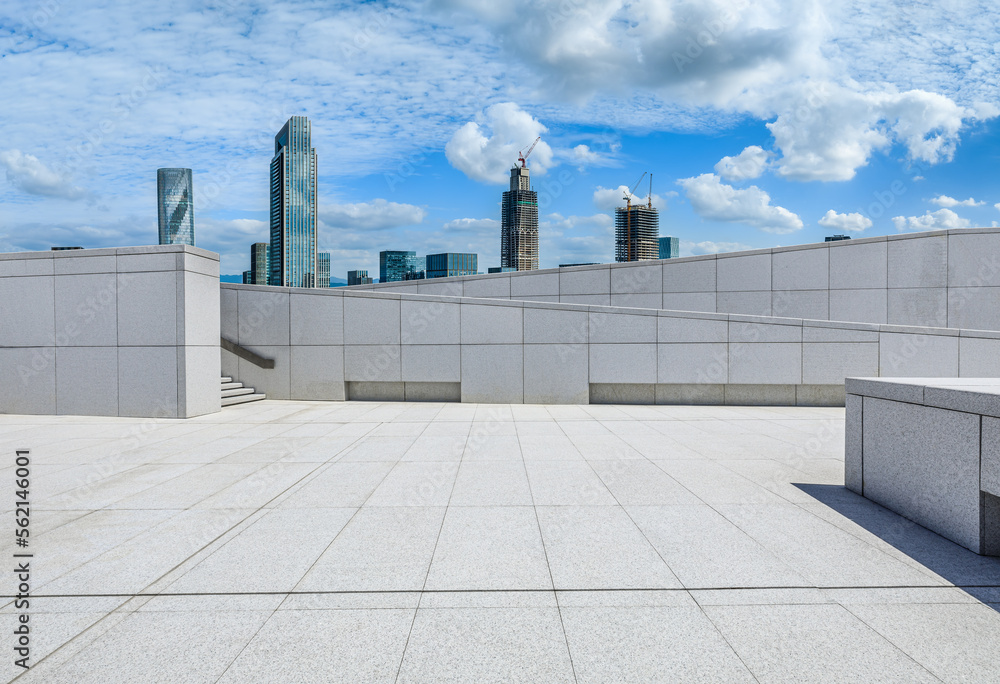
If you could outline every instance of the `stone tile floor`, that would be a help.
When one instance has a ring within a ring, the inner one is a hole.
[[[11,455],[20,446],[32,449],[32,669],[24,673],[13,665],[14,577],[6,572],[0,621],[3,679],[21,682],[754,682],[849,682],[1000,681],[1000,560],[980,557],[843,489],[843,410],[818,408],[587,406],[265,402],[187,421],[57,417],[0,416],[0,448]],[[2,468],[4,511],[12,529],[13,467]],[[11,535],[3,535],[6,559],[14,552]]]

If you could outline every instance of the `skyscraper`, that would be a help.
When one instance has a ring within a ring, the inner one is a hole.
[[[504,192],[502,198],[501,257],[501,267],[507,267],[519,270],[534,270],[538,268],[538,206],[537,193],[530,189],[530,171],[524,164],[511,168],[510,189]]]
[[[268,257],[269,243],[254,243],[251,247],[250,273],[251,277],[250,283],[258,285],[267,285],[269,281]]]
[[[617,207],[615,214],[615,261],[626,262],[644,260],[654,260],[659,258],[658,229],[659,218],[657,209],[641,204],[634,204],[628,207]]]
[[[478,255],[473,253],[442,253],[440,254],[430,254],[426,256],[426,277],[431,278],[476,275],[478,271]]]
[[[317,281],[315,286],[321,288],[329,288],[331,280],[331,253],[327,252],[319,252],[317,255]]]
[[[275,137],[275,154],[270,167],[270,211],[269,284],[278,286],[301,287],[315,287],[317,279],[317,155],[311,144],[311,124],[306,116],[292,116]]]
[[[186,168],[159,168],[157,172],[157,195],[159,244],[184,244],[195,246],[192,171]]]
[[[368,275],[367,270],[353,270],[347,272],[347,277],[348,285],[358,285],[371,284],[372,280]]]
[[[666,236],[658,238],[659,250],[658,259],[678,258],[679,254],[679,238]]]
[[[406,273],[415,273],[422,270],[420,262],[414,251],[380,251],[379,283],[401,281],[406,280]]]

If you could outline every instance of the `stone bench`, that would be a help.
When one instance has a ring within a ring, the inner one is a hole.
[[[951,378],[847,378],[846,387],[845,485],[851,490],[981,555],[1000,555],[1000,383],[999,379]]]

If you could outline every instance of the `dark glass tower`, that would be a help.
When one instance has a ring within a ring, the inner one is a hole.
[[[267,285],[269,281],[268,256],[269,243],[254,243],[251,247],[251,265],[250,269],[251,277],[250,283],[258,285]]]
[[[526,166],[511,168],[510,190],[503,193],[502,200],[501,253],[501,267],[517,270],[534,270],[538,268],[538,208],[537,193],[530,189],[530,173]]]
[[[306,116],[292,116],[275,137],[275,154],[270,167],[270,240],[269,255],[270,285],[293,287],[316,287],[317,276],[317,155],[311,144],[311,124]]]
[[[184,244],[195,246],[194,226],[194,214],[192,184],[192,170],[185,168],[159,168],[157,172],[157,192],[159,244]]]

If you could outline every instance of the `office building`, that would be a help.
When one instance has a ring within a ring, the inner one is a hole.
[[[580,266],[598,265],[597,262],[586,262],[582,263],[577,263],[559,264],[559,268],[575,267]]]
[[[311,144],[311,124],[306,116],[292,116],[275,137],[275,154],[270,166],[270,211],[269,284],[290,287],[316,287],[317,277],[317,155]]]
[[[426,278],[426,270],[414,270],[412,271],[408,271],[404,273],[403,280],[405,281],[418,280],[422,280]]]
[[[522,162],[522,166],[514,166],[510,172],[510,189],[502,194],[501,249],[501,266],[520,271],[537,269],[539,261],[538,240],[538,208],[537,193],[530,189],[530,175],[529,170]]]
[[[248,284],[265,285],[269,284],[269,270],[268,266],[269,260],[269,243],[260,242],[251,245],[250,273],[251,279]]]
[[[354,270],[347,272],[347,283],[349,286],[354,285],[361,285],[372,284],[373,280],[369,276],[367,270]]]
[[[840,234],[842,235],[838,235],[828,236],[825,238],[825,242],[832,242],[846,240],[850,240],[851,236]]]
[[[425,259],[426,277],[432,278],[474,275],[478,274],[478,255],[474,253],[442,253],[427,255]]]
[[[679,239],[676,237],[667,237],[658,237],[658,249],[659,259],[679,258]]]
[[[317,255],[317,281],[315,286],[321,288],[329,288],[331,280],[331,253],[327,252],[319,252]]]
[[[423,270],[421,261],[414,251],[381,251],[379,256],[380,262],[379,283],[402,281],[407,279],[405,274]]]
[[[516,271],[517,269],[513,267],[488,267],[487,273],[491,274]]]
[[[159,168],[157,172],[157,197],[159,244],[181,244],[195,246],[192,170],[187,168]]]
[[[252,268],[251,270],[247,270],[243,272],[242,277],[242,284],[254,284],[253,279],[253,273]]]
[[[628,262],[644,260],[654,260],[659,258],[658,229],[658,211],[654,208],[639,204],[616,208],[615,216],[615,261],[620,262]]]

